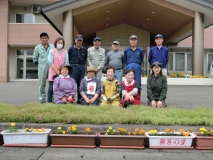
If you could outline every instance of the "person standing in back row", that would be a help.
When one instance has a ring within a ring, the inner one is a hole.
[[[119,48],[119,43],[120,45],[119,41],[113,41],[112,46],[112,51],[108,52],[105,59],[105,67],[110,66],[112,66],[115,70],[115,76],[114,74],[115,79],[119,80],[121,84],[122,80],[123,72],[124,62],[124,58],[122,57],[124,57],[123,53],[118,50]]]
[[[47,60],[47,56],[48,56],[50,50],[54,48],[54,45],[48,43],[49,37],[47,33],[46,32],[42,32],[40,35],[41,44],[37,45],[34,50],[33,57],[33,63],[36,65],[38,65],[38,69],[39,91],[39,99],[40,103],[46,103],[46,93],[45,89],[46,85],[46,80],[48,76],[49,65]]]
[[[132,35],[131,37],[130,35],[130,41],[129,39],[130,46],[125,49],[124,54],[124,62],[126,65],[126,70],[131,69],[135,70],[134,71],[134,80],[136,80],[139,84],[140,88],[139,89],[139,94],[142,89],[141,86],[141,73],[142,75],[141,65],[143,61],[144,56],[142,48],[138,47],[137,46],[137,37],[136,35]]]
[[[87,65],[90,66],[91,66],[95,67],[96,75],[95,77],[99,80],[101,81],[102,73],[102,69],[104,68],[105,60],[105,51],[104,49],[100,47],[101,43],[101,39],[99,37],[95,37],[93,41],[93,45],[95,46],[89,48],[88,51]]]
[[[85,66],[87,59],[87,50],[86,48],[82,46],[83,42],[83,36],[79,34],[77,34],[75,38],[75,45],[69,48],[68,52],[69,62],[71,66],[73,69],[72,73],[70,75],[75,81],[77,84],[77,89],[78,97],[77,104],[81,104],[80,99],[81,101],[81,95],[79,91],[80,83],[83,78],[84,78],[85,74]]]
[[[155,40],[156,46],[152,47],[149,52],[148,60],[150,64],[150,66],[156,61],[160,62],[162,65],[162,72],[166,77],[167,75],[167,64],[169,59],[169,55],[168,48],[164,46],[162,46],[164,40],[162,35],[161,34],[157,34],[155,37]]]

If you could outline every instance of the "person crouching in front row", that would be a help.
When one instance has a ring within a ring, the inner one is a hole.
[[[102,82],[101,91],[102,95],[101,93],[102,100],[101,105],[107,105],[120,106],[120,93],[121,89],[120,86],[120,82],[114,78],[115,69],[113,67],[109,66],[107,67],[106,68],[106,73],[107,79]]]
[[[81,81],[79,90],[82,97],[80,101],[81,101],[81,105],[94,105],[98,106],[100,101],[101,84],[100,79],[99,81],[96,77],[95,79],[96,69],[96,68],[92,66],[88,66],[87,69],[87,77],[83,78]]]
[[[69,73],[70,75],[72,71],[72,67],[68,64],[62,64],[60,67],[60,75],[56,78],[54,79],[53,90],[54,96],[54,100],[56,104],[65,103],[63,104],[70,103],[74,103],[75,101],[75,99],[74,98],[77,91],[77,85],[74,79],[69,76]]]
[[[155,108],[166,107],[165,102],[167,91],[167,80],[166,76],[162,74],[162,64],[158,62],[154,62],[151,66],[152,71],[151,75],[147,78],[147,90],[148,106],[151,106]]]
[[[121,84],[122,100],[122,107],[126,108],[130,105],[139,105],[141,104],[139,92],[138,88],[140,88],[140,86],[138,82],[134,80],[134,71],[133,69],[129,69],[125,71],[125,78],[126,78]]]

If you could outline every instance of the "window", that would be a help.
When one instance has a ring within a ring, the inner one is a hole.
[[[192,54],[187,54],[187,71],[192,71]]]
[[[213,61],[213,54],[208,54],[207,65],[207,72],[210,72],[210,67]]]
[[[185,53],[175,53],[175,71],[185,71]]]
[[[27,14],[16,14],[16,23],[34,23],[35,19],[35,15],[33,14],[29,14],[31,13]]]
[[[169,55],[168,68],[169,71],[173,71],[173,53],[170,53]]]

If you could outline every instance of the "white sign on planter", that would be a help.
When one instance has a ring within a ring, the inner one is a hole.
[[[38,132],[34,131],[30,132],[25,132],[25,129],[18,129],[18,132],[10,133],[6,130],[0,133],[3,135],[4,143],[5,144],[47,144],[48,142],[48,136],[51,130],[52,129],[45,129],[45,131],[43,132]]]
[[[192,141],[194,137],[195,139],[195,136],[191,133],[190,132],[190,136],[153,136],[148,135],[148,132],[146,132],[146,135],[149,139],[149,146],[158,147],[178,147],[176,148],[181,147],[179,148],[184,147],[191,147],[192,145]],[[174,134],[178,134],[180,135],[180,132],[174,132]],[[162,134],[166,132],[158,132],[158,134]]]

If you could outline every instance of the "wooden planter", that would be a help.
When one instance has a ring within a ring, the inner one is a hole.
[[[208,132],[209,136],[200,136],[200,132],[193,132],[193,133],[195,136],[195,145],[194,145],[196,149],[203,150],[213,150],[213,136],[210,136],[210,132],[209,134]]]
[[[175,132],[173,133],[177,135],[171,136],[164,136],[160,134],[162,134],[165,132],[158,132],[159,136],[150,136],[149,137],[148,132],[146,132],[146,135],[149,139],[149,148],[156,149],[193,149],[194,147],[192,145],[193,139],[195,136],[191,133],[190,132],[190,136],[180,136],[180,132]]]
[[[34,132],[36,131],[29,132],[25,132],[25,129],[18,129],[18,132],[10,133],[9,134],[7,130],[0,133],[4,136],[3,137],[4,142],[3,146],[10,147],[41,147],[41,148],[49,146],[48,145],[48,136],[51,130],[52,129],[45,129],[45,132]]]
[[[117,135],[105,135],[105,132],[99,132],[98,136],[100,137],[100,142],[101,140],[100,147],[103,148],[119,148],[136,149],[144,149],[144,139],[147,137],[145,136],[129,135],[118,135],[118,133],[114,133]]]
[[[79,132],[79,134],[70,134],[70,132],[66,132],[66,134],[58,134],[54,131],[50,133],[50,138],[51,136],[52,142],[51,147],[58,148],[95,148],[96,146],[95,140],[97,136],[97,132],[93,132],[89,135],[86,135],[85,132]]]

